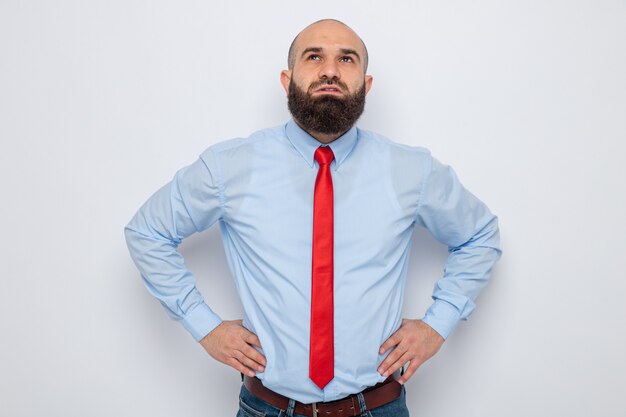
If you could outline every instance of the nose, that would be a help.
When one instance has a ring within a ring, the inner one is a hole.
[[[341,75],[340,74],[339,68],[336,61],[330,60],[325,62],[320,69],[319,77],[322,79],[340,79]]]

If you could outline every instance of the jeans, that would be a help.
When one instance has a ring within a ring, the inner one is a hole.
[[[282,410],[271,405],[261,400],[252,394],[242,384],[239,401],[240,407],[236,417],[303,417],[299,414],[293,413],[293,410]],[[360,416],[365,417],[409,417],[408,409],[406,405],[405,390],[403,385],[400,397],[395,400],[380,407],[371,410],[367,410]]]

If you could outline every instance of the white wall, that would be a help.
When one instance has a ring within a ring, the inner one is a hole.
[[[360,126],[383,133],[397,141],[429,147],[439,159],[454,166],[465,184],[500,216],[504,255],[471,320],[461,325],[434,359],[423,367],[408,384],[410,408],[415,416],[623,416],[626,379],[625,293],[626,179],[626,0],[440,1],[262,1],[0,1],[0,219],[1,225],[0,416],[235,416],[239,375],[211,359],[144,289],[125,248],[122,229],[143,200],[210,144],[287,121],[288,115],[278,77],[291,39],[305,25],[324,16],[342,19],[359,32],[368,45],[375,82]],[[210,305],[227,319],[240,317],[240,306],[230,279],[216,228],[186,241],[181,248]],[[408,317],[420,317],[427,306],[433,282],[440,274],[446,250],[421,231],[413,250],[405,310]]]

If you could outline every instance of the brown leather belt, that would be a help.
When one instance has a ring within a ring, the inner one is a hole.
[[[296,401],[294,413],[310,417],[324,416],[325,417],[339,417],[358,416],[365,412],[361,408],[356,394],[338,400],[329,402],[320,402],[309,404],[304,404]],[[369,410],[382,406],[396,399],[400,396],[402,387],[396,380],[399,375],[399,371],[397,377],[395,374],[389,377],[384,381],[372,387],[368,388],[362,392],[365,402],[366,408]],[[263,386],[261,381],[257,377],[252,378],[244,376],[243,383],[246,388],[254,395],[260,399],[282,410],[287,410],[289,405],[289,398],[274,392]]]

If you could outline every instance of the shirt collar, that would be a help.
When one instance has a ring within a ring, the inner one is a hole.
[[[322,144],[304,130],[292,119],[285,125],[285,130],[287,137],[294,147],[312,168],[314,165],[314,154],[317,148]],[[335,156],[335,166],[339,167],[356,145],[357,139],[357,129],[354,125],[352,128],[334,141],[329,144]]]

